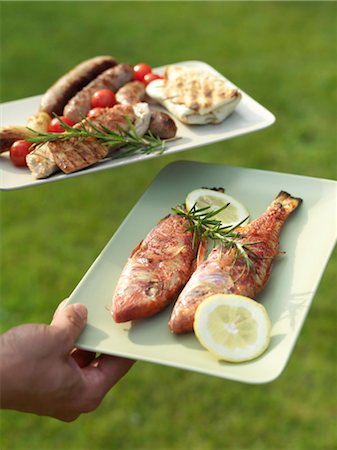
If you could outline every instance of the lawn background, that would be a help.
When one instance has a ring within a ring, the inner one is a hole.
[[[270,128],[235,139],[174,155],[33,188],[1,193],[1,330],[26,322],[48,322],[59,301],[68,296],[148,185],[164,166],[178,158],[336,179],[336,3],[330,2],[1,2],[1,101],[9,101],[41,93],[60,75],[82,60],[98,54],[112,54],[121,61],[133,64],[144,61],[154,66],[185,60],[202,60],[216,68],[276,115],[278,121]],[[98,410],[68,425],[52,419],[6,411],[1,414],[1,450],[34,450],[55,449],[80,450],[117,449],[193,449],[326,450],[336,448],[336,291],[337,259],[335,254],[329,263],[290,361],[281,377],[271,384],[256,386],[243,384],[167,367],[141,362],[109,393]]]

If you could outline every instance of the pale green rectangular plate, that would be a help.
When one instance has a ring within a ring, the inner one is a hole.
[[[158,175],[134,207],[71,295],[69,301],[85,303],[89,311],[88,325],[76,344],[82,348],[166,365],[248,383],[263,383],[272,381],[281,374],[292,352],[322,275],[336,241],[336,182],[328,180],[278,173],[194,162],[180,161],[169,165]],[[114,323],[109,311],[115,286],[122,269],[132,250],[170,209],[183,201],[188,192],[201,186],[224,187],[228,194],[237,198],[247,206],[253,219],[261,215],[280,191],[285,190],[295,196],[303,199],[301,206],[289,219],[283,229],[280,241],[280,250],[287,252],[276,259],[268,285],[258,298],[266,308],[272,323],[272,334],[271,343],[267,351],[257,359],[250,362],[234,364],[217,361],[210,353],[202,348],[193,334],[178,336],[171,334],[167,325],[171,307],[154,317],[136,322],[120,324]]]
[[[242,95],[242,99],[233,113],[221,123],[216,125],[198,125],[188,126],[175,119],[178,139],[166,143],[165,155],[207,145],[256,131],[274,124],[275,116],[264,107],[240,89]],[[0,154],[0,189],[9,190],[15,189],[68,179],[72,177],[82,176],[97,171],[114,168],[123,165],[161,156],[162,154],[155,154],[128,156],[118,159],[105,159],[86,169],[69,174],[59,172],[45,179],[36,180],[32,176],[28,168],[16,167],[9,161],[9,152]],[[36,96],[28,98],[1,104],[0,109],[1,126],[10,125],[25,125],[27,118],[38,110],[41,96]],[[206,63],[201,61],[184,61],[175,64],[190,66],[206,70],[224,79],[226,78]],[[162,72],[163,66],[153,69],[157,73]],[[228,84],[233,87],[237,87],[230,80],[226,79]]]

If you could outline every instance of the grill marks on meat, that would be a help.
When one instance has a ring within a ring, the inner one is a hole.
[[[135,120],[136,116],[133,107],[130,105],[125,105],[117,104],[111,108],[105,108],[103,111],[99,111],[96,117],[95,116],[90,119],[90,121],[95,127],[99,129],[105,127],[117,133],[121,131],[126,131],[129,126],[128,119],[132,124]],[[81,123],[74,126],[77,127],[82,127]],[[86,128],[90,130],[90,125],[86,124]]]
[[[69,173],[80,170],[92,165],[107,156],[108,152],[108,147],[92,138],[81,140],[77,138],[71,138],[70,140],[54,142],[49,143],[49,148],[56,164],[64,173]]]
[[[127,64],[119,64],[114,67],[103,72],[75,95],[67,104],[64,109],[63,115],[71,119],[75,123],[79,122],[84,117],[85,117],[91,108],[91,98],[94,93],[102,89],[109,89],[115,92],[122,86],[131,80],[133,76],[133,69],[131,65]]]
[[[115,66],[117,62],[112,56],[98,56],[84,61],[76,66],[71,70],[56,81],[46,92],[43,96],[40,105],[40,110],[50,114],[54,112],[58,115],[62,115],[63,110],[68,101],[80,90],[105,70]]]
[[[64,173],[70,173],[76,171],[81,170],[94,164],[106,157],[113,147],[104,144],[92,137],[85,139],[74,138],[68,140],[51,142],[48,145],[50,153],[51,153],[55,163]],[[94,118],[90,121],[98,128],[104,126],[119,134],[121,130],[127,130],[129,126],[128,120],[132,122],[136,119],[133,107],[130,105],[116,105],[111,108],[107,108],[101,112]],[[79,128],[84,124],[79,123],[74,127]],[[86,128],[90,130],[90,126],[84,122]]]

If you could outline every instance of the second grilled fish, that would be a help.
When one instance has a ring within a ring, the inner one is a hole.
[[[282,190],[262,216],[250,223],[235,230],[240,235],[239,244],[248,245],[252,252],[250,258],[253,267],[248,269],[245,259],[237,254],[237,249],[229,249],[220,244],[213,249],[207,259],[199,265],[182,291],[174,307],[169,323],[170,330],[176,333],[192,332],[195,312],[200,303],[207,297],[214,294],[237,294],[253,298],[263,289],[269,278],[273,259],[279,252],[278,248],[280,231],[290,213],[295,210],[302,200],[294,197]]]

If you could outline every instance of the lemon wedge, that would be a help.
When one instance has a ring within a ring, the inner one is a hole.
[[[219,359],[231,362],[241,362],[250,360],[255,358],[262,354],[268,347],[270,340],[270,331],[271,327],[270,320],[264,306],[249,298],[244,296],[227,294],[217,294],[209,297],[202,302],[197,308],[194,321],[194,328],[195,334],[202,345]]]
[[[224,193],[210,189],[201,188],[192,191],[186,196],[185,204],[188,211],[195,205],[197,209],[208,207],[212,210],[217,210],[228,204],[228,206],[213,217],[215,219],[221,221],[223,226],[228,227],[236,225],[245,219],[248,219],[242,223],[242,225],[248,222],[249,217],[249,213],[246,207],[236,199]]]

